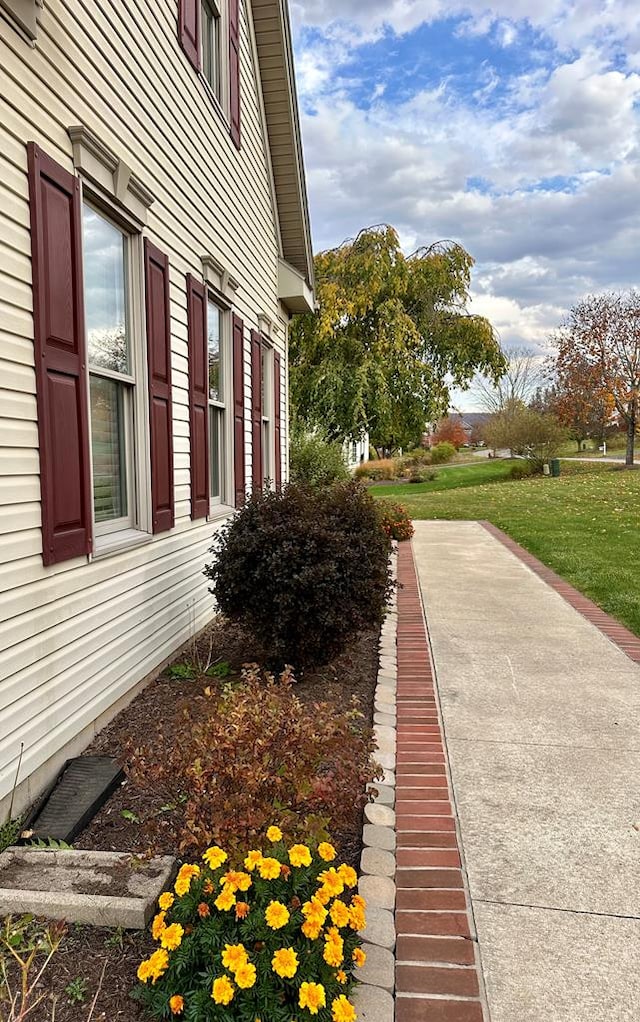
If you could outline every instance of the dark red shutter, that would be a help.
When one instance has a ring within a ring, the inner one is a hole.
[[[229,50],[230,72],[230,114],[231,136],[238,150],[241,144],[241,124],[240,69],[240,39],[239,0],[229,0]]]
[[[90,553],[92,549],[92,517],[82,264],[80,187],[78,179],[63,169],[33,143],[28,143],[28,158],[33,276],[34,327],[40,466],[43,563],[47,565]]]
[[[208,381],[207,300],[206,290],[203,284],[188,273],[187,279],[188,337],[189,377],[191,491],[191,519],[206,517],[209,509],[209,478],[208,401],[209,394]]]
[[[145,254],[146,308],[150,417],[152,510],[153,533],[158,533],[170,530],[174,525],[173,423],[172,418],[170,314],[169,305],[169,258],[146,239]]]
[[[200,0],[179,0],[179,11],[178,34],[180,43],[189,60],[196,70],[200,70],[201,65],[200,52]]]
[[[264,476],[262,442],[262,345],[259,332],[251,331],[251,386],[252,390],[251,401],[252,447],[252,484],[254,489],[262,489],[264,485]]]
[[[275,483],[277,491],[281,490],[282,484],[282,445],[281,436],[282,432],[281,423],[281,358],[279,352],[274,352],[274,435],[275,457]]]
[[[246,496],[245,471],[244,375],[244,322],[234,314],[233,319],[233,408],[234,430],[234,476],[235,506],[239,507],[244,503]]]

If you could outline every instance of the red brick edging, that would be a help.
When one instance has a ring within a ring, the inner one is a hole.
[[[455,813],[449,785],[447,753],[440,720],[428,637],[410,542],[399,544],[398,564],[397,705],[396,827],[397,831],[396,976],[396,1022],[485,1022],[481,993],[479,965],[457,835]]]
[[[577,590],[526,550],[500,529],[488,521],[482,521],[480,524],[545,582],[603,634],[635,663],[640,663],[640,639],[623,625],[604,611],[596,604]]]

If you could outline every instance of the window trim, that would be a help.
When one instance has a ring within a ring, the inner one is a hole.
[[[231,312],[228,306],[221,301],[219,296],[211,286],[207,285],[206,289],[207,303],[207,331],[210,304],[218,309],[220,320],[220,349],[222,353],[222,401],[216,401],[208,397],[207,406],[207,427],[209,439],[209,459],[210,489],[212,476],[212,464],[210,407],[214,407],[222,410],[223,429],[220,444],[221,455],[220,478],[220,497],[214,497],[209,494],[209,510],[206,521],[213,520],[229,513],[233,510],[233,505],[230,501],[230,496],[233,492],[233,430],[230,425],[233,389],[233,358]]]
[[[261,340],[261,354],[262,358],[261,371],[262,397],[262,461],[263,487],[275,488],[275,418],[274,395],[274,349],[262,335]]]
[[[201,26],[200,37],[200,67],[198,74],[208,95],[217,111],[224,121],[227,128],[230,128],[230,62],[228,58],[228,46],[224,46],[229,36],[229,21],[228,0],[198,0],[199,5],[198,14]],[[204,37],[202,13],[203,4],[208,6],[217,17],[219,21],[218,48],[219,96],[204,73]]]
[[[150,438],[146,350],[143,236],[137,219],[127,217],[120,206],[100,189],[85,181],[81,176],[80,203],[82,208],[85,203],[99,215],[109,221],[126,236],[125,281],[127,310],[131,336],[130,354],[132,374],[115,374],[105,369],[104,376],[129,385],[132,391],[130,416],[125,416],[125,440],[128,444],[127,457],[127,481],[128,513],[126,517],[103,523],[96,523],[93,501],[93,459],[90,451],[90,465],[91,519],[94,538],[94,554],[99,555],[112,546],[120,547],[117,538],[126,534],[131,536],[135,533],[142,542],[151,534],[151,493]],[[87,363],[85,377],[88,408],[89,443],[91,447],[90,381],[91,369],[87,352]],[[83,271],[85,263],[83,242],[82,255]]]

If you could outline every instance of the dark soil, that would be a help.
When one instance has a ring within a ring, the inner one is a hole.
[[[154,948],[148,934],[72,926],[39,985],[46,998],[27,1018],[33,1022],[86,1022],[94,996],[99,991],[91,1022],[140,1022],[147,1017],[130,997],[138,964]],[[148,744],[159,721],[171,719],[179,702],[207,685],[221,684],[217,679],[200,675],[197,679],[171,678],[166,671],[98,734],[85,753],[115,756],[120,761],[127,743]],[[342,709],[356,696],[367,724],[371,724],[378,660],[377,631],[362,633],[347,652],[327,666],[307,672],[296,688],[296,694],[303,703],[332,702]],[[157,813],[158,820],[170,822],[181,809],[168,810],[154,792],[124,781],[86,829],[73,841],[76,849],[141,852],[148,847],[137,822]],[[243,664],[264,662],[264,655],[247,634],[220,617],[198,637],[193,648],[183,651],[175,663],[205,665],[211,662],[229,662],[232,674],[225,681],[238,680]],[[357,868],[361,851],[362,813],[356,811],[349,829],[333,835],[343,860]],[[83,1002],[75,1001],[65,990],[75,979],[85,979]],[[175,845],[168,835],[163,844],[162,830],[153,850],[159,854],[176,854]],[[0,999],[0,1022],[4,1022],[3,1003]],[[51,999],[56,998],[54,1015]],[[101,976],[106,963],[106,971],[101,984]]]

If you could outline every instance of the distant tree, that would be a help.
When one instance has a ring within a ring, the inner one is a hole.
[[[509,449],[513,455],[526,458],[534,472],[541,472],[545,463],[556,456],[567,437],[567,432],[553,415],[536,411],[521,401],[514,400],[509,402],[498,412],[491,416],[484,429],[484,434],[487,444],[495,449]]]
[[[448,442],[458,449],[468,442],[468,438],[461,421],[460,418],[450,415],[440,420],[431,441],[433,446],[444,442]]]
[[[465,388],[479,371],[497,381],[506,364],[490,322],[467,312],[473,258],[458,244],[442,241],[405,258],[396,231],[387,225],[364,230],[354,239],[336,249],[321,253],[315,258],[317,311],[294,321],[290,336],[291,394],[294,416],[310,427],[320,426],[331,438],[341,439],[369,431],[373,445],[384,454],[420,442],[425,422],[432,421],[448,409],[450,387]]]
[[[479,377],[476,383],[475,388],[481,404],[485,411],[494,414],[501,411],[511,402],[520,402],[527,405],[533,400],[537,390],[544,382],[544,359],[539,352],[529,348],[523,347],[510,350],[504,354],[507,360],[506,368],[499,380]]]
[[[640,292],[634,290],[626,293],[609,293],[587,296],[575,305],[554,338],[557,349],[555,369],[561,394],[560,415],[564,421],[579,432],[595,426],[602,437],[616,414],[627,435],[626,463],[633,466],[636,434],[640,423]]]

